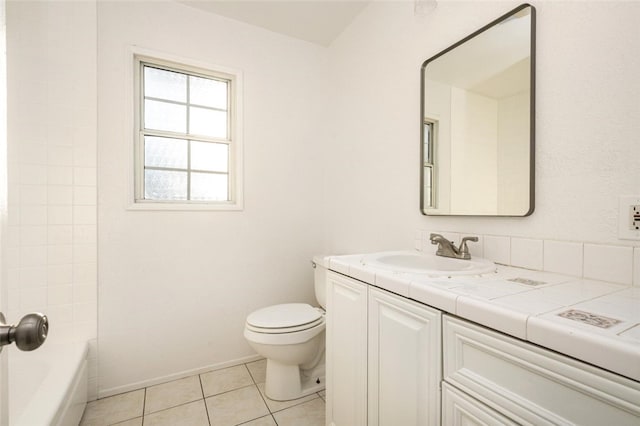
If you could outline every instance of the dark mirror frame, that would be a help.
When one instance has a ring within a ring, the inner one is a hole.
[[[535,206],[535,96],[536,92],[535,88],[536,40],[536,11],[535,7],[529,4],[525,3],[508,12],[461,40],[426,60],[421,66],[420,103],[420,210],[423,215],[432,216],[503,217],[526,217],[533,213]],[[425,68],[431,62],[493,27],[526,8],[531,8],[530,57],[530,150],[529,209],[524,215],[489,215],[445,214],[429,214],[425,212],[424,205],[424,142],[425,86]]]

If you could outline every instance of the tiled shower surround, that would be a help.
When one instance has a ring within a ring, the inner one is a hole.
[[[608,245],[587,243],[537,239],[440,231],[417,230],[414,243],[415,249],[426,252],[436,252],[429,239],[430,233],[437,233],[458,244],[463,236],[471,235],[479,237],[479,242],[467,242],[472,256],[482,257],[503,265],[556,273],[620,284],[640,286],[640,247]]]
[[[97,190],[96,173],[97,121],[95,32],[96,28],[96,6],[94,2],[7,2],[8,174],[8,225],[6,243],[6,258],[8,293],[7,320],[15,324],[26,313],[37,311],[45,313],[50,319],[49,342],[90,341],[89,376],[89,397],[95,398],[97,386],[96,348],[97,308]]]

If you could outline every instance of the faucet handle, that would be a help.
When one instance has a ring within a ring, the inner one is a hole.
[[[467,241],[478,242],[478,237],[473,236],[463,237],[460,243],[459,250],[460,257],[464,259],[471,259],[471,256],[467,245]]]

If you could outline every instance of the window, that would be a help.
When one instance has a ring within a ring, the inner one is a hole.
[[[423,145],[422,149],[423,157],[423,180],[422,205],[424,209],[436,207],[435,190],[435,156],[436,146],[435,148],[437,126],[436,125],[437,121],[433,120],[433,121],[425,119],[423,123]]]
[[[135,203],[194,204],[217,205],[223,207],[240,208],[241,197],[239,193],[241,142],[239,137],[237,75],[225,72],[219,72],[141,56],[135,56],[137,101],[136,118]]]

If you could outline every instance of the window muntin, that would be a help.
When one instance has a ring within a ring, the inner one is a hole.
[[[138,149],[136,195],[136,202],[224,203],[229,204],[235,202],[235,153],[233,99],[235,79],[233,75],[206,71],[138,57],[136,63],[139,72]]]

